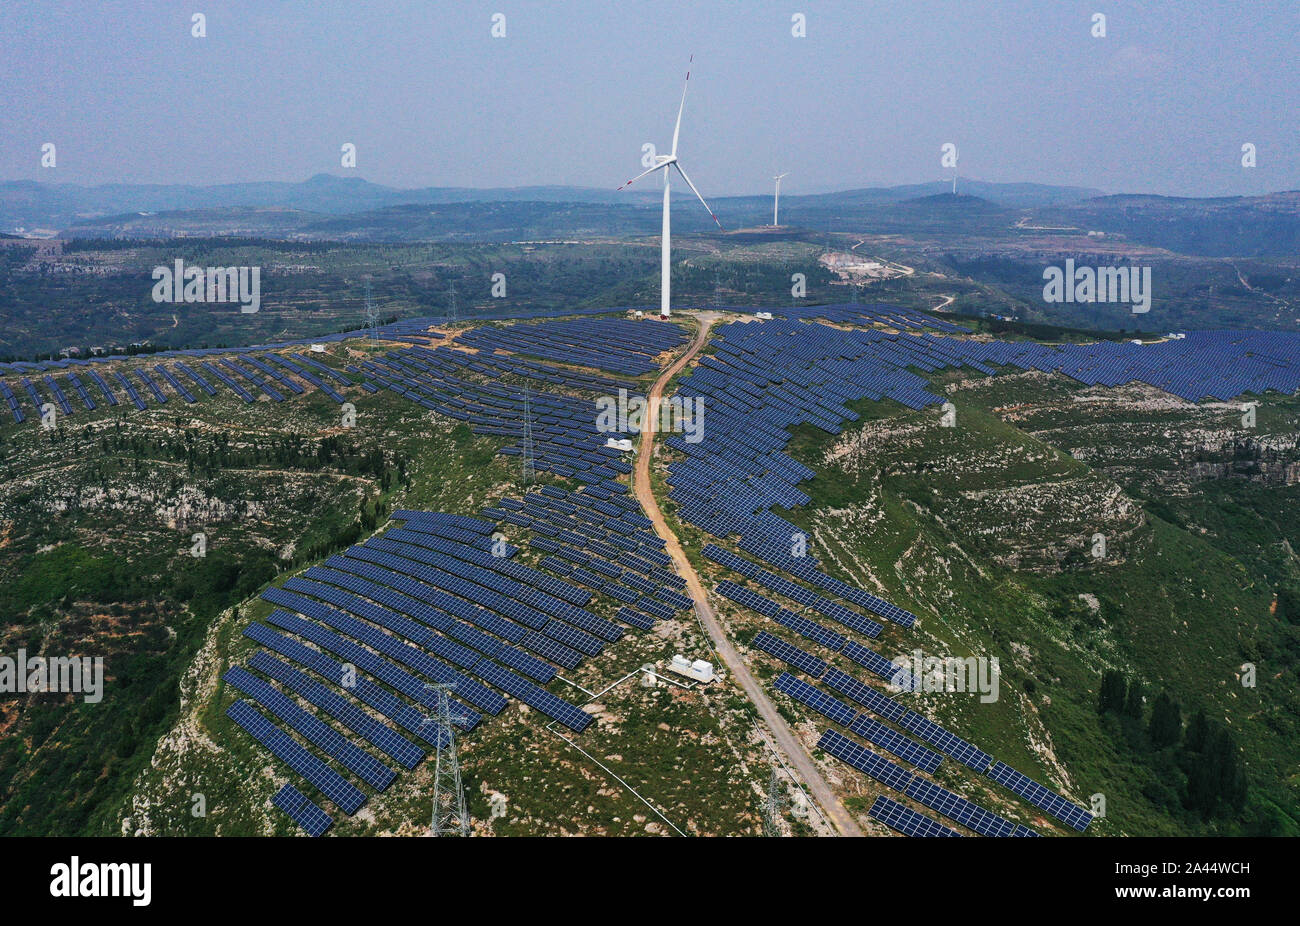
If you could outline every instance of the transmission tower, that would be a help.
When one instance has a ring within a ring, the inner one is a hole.
[[[452,324],[458,321],[458,312],[457,293],[454,280],[451,280],[449,295],[450,301],[447,316],[447,323]]]
[[[373,304],[371,290],[371,281],[367,279],[365,285],[366,307],[365,306],[366,323],[370,333],[371,340],[377,340],[377,334],[378,314]]]
[[[522,478],[524,483],[528,484],[534,481],[536,477],[534,454],[534,445],[531,421],[530,390],[526,385],[523,390],[524,412],[524,425],[522,463]]]
[[[436,753],[433,789],[433,804],[430,836],[470,836],[469,824],[455,743],[451,707],[450,691],[455,688],[455,684],[439,683],[426,686],[437,690],[438,706],[437,721],[445,732],[445,737],[438,736],[439,745]]]
[[[785,800],[781,787],[781,782],[778,768],[774,765],[771,770],[770,782],[764,814],[763,828],[765,837],[777,837],[781,836],[779,821]]]

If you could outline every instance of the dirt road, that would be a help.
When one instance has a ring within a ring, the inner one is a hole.
[[[710,328],[719,317],[717,312],[703,312],[698,315],[700,327],[688,350],[658,378],[650,392],[648,413],[635,466],[633,483],[636,496],[659,536],[665,540],[667,550],[684,580],[701,622],[712,639],[713,647],[733,678],[758,710],[763,722],[824,813],[842,836],[863,836],[862,831],[826,782],[807,751],[753,676],[729,639],[711,606],[700,578],[687,558],[676,536],[670,531],[651,489],[649,469],[658,417],[658,406],[667,382],[683,368],[705,345]]]

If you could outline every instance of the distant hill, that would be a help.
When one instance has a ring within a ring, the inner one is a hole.
[[[329,214],[363,212],[395,205],[493,201],[502,202],[624,202],[655,198],[652,193],[555,186],[486,189],[450,188],[396,189],[358,178],[319,174],[301,182],[261,182],[202,186],[139,184],[113,184],[90,187],[78,185],[16,181],[0,182],[0,230],[21,227],[49,227],[62,229],[82,221],[132,212],[164,212],[240,208],[277,208]]]
[[[1300,190],[1253,197],[1187,198],[1146,195],[1115,195],[1098,197],[1039,212],[1039,217],[1050,224],[1059,223],[1101,230],[1188,255],[1216,257],[1238,257],[1293,256],[1300,252]]]
[[[1103,195],[1101,191],[1089,188],[1025,183],[996,183],[958,178],[957,195],[984,199],[1009,208],[1030,208],[1065,204]],[[836,204],[856,206],[885,204],[935,196],[952,195],[951,181],[936,182],[880,188],[857,189],[800,198],[811,205],[819,200],[833,200]]]
[[[613,205],[657,203],[659,194],[655,190],[629,191],[562,186],[475,189],[448,187],[400,189],[369,182],[362,178],[319,174],[301,182],[260,182],[203,186],[143,184],[113,184],[93,186],[25,181],[0,182],[0,230],[11,231],[21,228],[64,228],[89,221],[133,212],[152,213],[220,209],[287,209],[330,215],[361,213],[393,206],[482,202],[591,203]],[[830,208],[847,209],[888,204],[946,192],[948,184],[938,182],[800,196],[787,195],[782,201],[789,209],[803,205],[815,213]],[[959,191],[1014,208],[1066,204],[1098,194],[1095,190],[1034,184],[1002,184],[959,180]],[[758,219],[770,213],[771,198],[766,194],[723,198],[716,201]]]
[[[647,236],[659,233],[658,191],[625,192],[558,186],[482,189],[453,188],[395,189],[366,181],[321,174],[300,183],[271,182],[200,187],[149,185],[80,186],[23,182],[0,183],[0,233],[34,229],[58,230],[63,237],[155,238],[235,235],[290,240],[379,241],[501,241],[525,239]],[[955,195],[947,182],[783,196],[781,218],[792,234],[821,235],[832,232],[921,235],[952,243],[964,236],[1005,239],[1018,235],[1016,227],[1059,227],[1074,235],[1100,230],[1112,239],[1203,257],[1288,257],[1300,252],[1300,191],[1251,197],[1185,198],[1150,195],[1101,195],[1087,188],[959,180]],[[771,221],[771,196],[764,195],[723,197],[710,201],[726,230],[759,229]],[[682,234],[714,234],[712,222],[688,192],[678,198],[673,227]]]

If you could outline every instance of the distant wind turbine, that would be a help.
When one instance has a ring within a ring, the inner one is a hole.
[[[778,217],[779,195],[780,183],[783,177],[788,176],[789,171],[774,176],[775,186],[774,198],[773,227],[779,226]]]
[[[682,116],[690,74],[688,61],[688,69],[672,141],[671,153],[667,155],[656,155],[652,166],[619,187],[620,191],[655,171],[663,170],[664,188],[662,214],[661,259],[661,317],[670,316],[670,180],[671,170],[675,168],[721,230],[721,224],[698,190],[681,167],[677,157],[677,150]]]

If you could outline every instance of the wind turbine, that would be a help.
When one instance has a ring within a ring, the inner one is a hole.
[[[656,155],[652,166],[619,187],[620,191],[635,182],[657,171],[663,170],[664,188],[662,214],[661,257],[661,317],[668,317],[670,313],[670,182],[671,170],[675,168],[721,230],[722,226],[695,186],[681,167],[677,157],[677,151],[681,122],[689,79],[689,64],[693,59],[693,54],[690,59],[672,142],[671,153],[667,155]]]
[[[778,219],[779,193],[781,179],[789,174],[789,172],[777,174],[774,178],[775,184],[773,221],[772,225],[775,227],[779,226]]]

